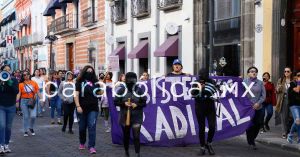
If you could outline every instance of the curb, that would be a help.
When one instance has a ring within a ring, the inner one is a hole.
[[[300,145],[294,144],[290,144],[286,143],[286,144],[273,141],[266,139],[256,139],[257,142],[263,144],[276,147],[286,150],[293,151],[300,153]]]

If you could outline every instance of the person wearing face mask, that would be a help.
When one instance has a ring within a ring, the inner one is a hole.
[[[263,133],[267,131],[270,131],[269,122],[272,117],[273,113],[273,106],[277,105],[276,104],[276,102],[275,87],[273,83],[269,81],[270,79],[270,74],[267,72],[266,71],[263,75],[263,81],[266,91],[266,98],[264,102],[263,103],[263,108],[262,123],[263,125],[261,129],[261,133]],[[267,114],[266,119],[265,116],[265,111]]]
[[[123,141],[125,151],[125,155],[128,157],[129,155],[129,146],[130,132],[132,128],[133,136],[133,141],[135,149],[136,157],[140,157],[140,131],[143,120],[143,109],[146,105],[146,97],[142,95],[145,93],[142,91],[140,87],[136,86],[137,80],[137,76],[136,74],[132,72],[128,72],[125,77],[125,81],[126,87],[121,86],[119,90],[117,90],[117,94],[114,99],[114,103],[115,105],[120,107],[119,118],[119,122],[122,128],[123,132]],[[137,97],[137,96],[133,94],[134,92],[141,97]]]
[[[72,72],[70,71],[69,71],[65,74],[66,76],[66,80],[61,83],[59,87],[58,94],[62,101],[63,109],[64,107],[63,123],[62,132],[65,132],[66,130],[67,123],[69,122],[69,129],[68,133],[70,134],[74,134],[72,129],[74,120],[74,116],[73,115],[75,108],[74,98],[73,94],[74,90],[72,90],[74,81],[73,82],[74,77]]]
[[[248,86],[250,86],[250,84],[253,84],[251,90],[254,95],[254,97],[252,97],[249,93],[246,95],[251,102],[252,102],[252,107],[254,111],[255,109],[255,114],[252,120],[253,125],[249,127],[246,131],[247,139],[247,141],[251,149],[256,150],[257,148],[255,142],[255,140],[258,134],[261,127],[262,126],[261,121],[263,114],[264,110],[262,109],[262,105],[265,100],[266,96],[266,93],[265,88],[263,82],[257,79],[258,68],[254,67],[255,66],[248,68],[247,72],[248,76],[248,78],[244,79],[244,83]]]
[[[191,93],[193,97],[194,99],[195,97],[195,110],[197,117],[199,128],[199,139],[201,148],[200,149],[200,155],[205,155],[205,147],[210,155],[214,155],[215,153],[212,147],[212,143],[215,132],[216,121],[216,117],[215,100],[213,97],[217,91],[216,84],[215,86],[215,81],[209,78],[209,74],[207,70],[203,69],[202,68],[199,72],[199,77],[197,81],[196,80],[197,85],[193,85],[193,88],[197,88],[201,90],[193,90]],[[205,140],[205,122],[207,118],[207,120],[209,129],[208,133],[207,140]]]
[[[99,111],[98,102],[100,98],[99,95],[99,91],[100,85],[96,82],[98,82],[98,80],[96,76],[94,68],[88,65],[89,66],[85,66],[77,78],[75,86],[76,86],[76,93],[74,98],[78,114],[79,122],[79,138],[80,142],[79,149],[82,150],[86,149],[85,145],[86,141],[86,133],[88,129],[88,139],[89,137],[88,146],[89,152],[92,154],[96,154],[95,144],[96,138],[96,128],[98,113]]]
[[[2,155],[5,153],[10,153],[11,151],[10,146],[9,148],[9,143],[11,136],[11,132],[13,120],[16,112],[16,101],[17,103],[16,97],[19,92],[18,83],[17,79],[16,79],[12,77],[8,81],[4,81],[0,80],[0,155]],[[11,70],[9,65],[6,65],[2,66],[0,71],[7,71],[9,74]]]

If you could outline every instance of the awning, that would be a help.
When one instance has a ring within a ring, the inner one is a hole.
[[[58,0],[53,0],[51,1],[50,1],[43,14],[45,16],[50,16],[54,14],[55,14],[55,9],[61,9],[62,7],[66,7],[66,4],[58,2],[60,1]]]
[[[140,41],[136,47],[128,54],[128,58],[132,59],[137,58],[148,58],[148,40],[143,40],[141,41]]]
[[[154,56],[157,57],[163,57],[174,56],[178,56],[178,49],[179,45],[178,40],[178,36],[176,35],[177,36],[172,36],[167,39],[154,53]]]
[[[20,28],[20,23],[19,23],[14,26],[12,28],[13,31],[20,31],[21,29],[20,30],[21,26]]]
[[[14,11],[13,13],[12,13],[6,17],[4,18],[3,19],[0,23],[0,26],[3,26],[12,21],[16,19],[16,16]]]
[[[31,21],[31,16],[29,14],[28,17],[27,15],[23,21],[22,20],[22,25],[24,25],[29,26]]]
[[[110,56],[119,56],[119,60],[125,60],[125,44],[120,44],[111,54]]]
[[[4,40],[0,43],[0,47],[6,47],[6,40]]]
[[[75,0],[59,0],[60,3],[71,3]]]

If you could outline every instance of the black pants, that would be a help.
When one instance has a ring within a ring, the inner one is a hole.
[[[123,142],[125,151],[128,152],[129,148],[130,136],[130,131],[132,127],[133,135],[133,141],[135,148],[135,153],[140,153],[140,134],[141,124],[134,124],[131,126],[122,126],[123,132]]]
[[[64,113],[64,117],[63,115],[64,119],[63,128],[65,129],[67,125],[67,124],[69,120],[69,130],[72,130],[73,123],[74,121],[74,116],[75,104],[74,102],[70,104],[66,103],[63,103]]]
[[[209,129],[207,139],[207,143],[211,143],[213,140],[214,135],[215,133],[216,119],[216,115],[215,104],[212,102],[202,102],[200,103],[196,103],[195,109],[197,117],[199,128],[199,139],[201,147],[204,147],[206,143],[205,138],[205,122],[206,118],[208,122],[208,127]]]
[[[251,145],[255,145],[255,140],[258,134],[260,129],[263,124],[261,120],[263,115],[264,110],[262,109],[258,110],[256,110],[255,113],[254,118],[252,120],[253,125],[246,130],[247,140],[248,144]]]

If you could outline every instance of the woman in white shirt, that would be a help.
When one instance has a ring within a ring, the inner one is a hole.
[[[41,77],[40,71],[39,69],[35,69],[31,79],[37,83],[38,85],[40,94],[43,95],[43,89],[44,81],[43,77]],[[43,104],[39,99],[39,98],[38,96],[36,100],[37,110],[38,116],[41,117],[42,115],[42,109],[44,105]]]

